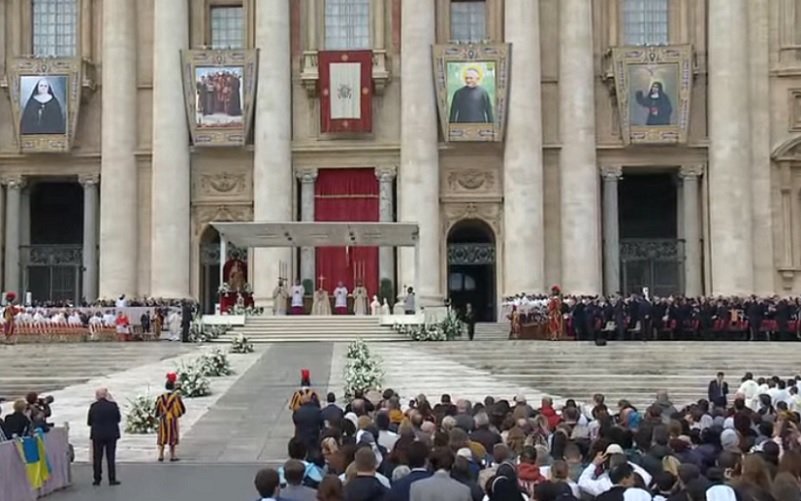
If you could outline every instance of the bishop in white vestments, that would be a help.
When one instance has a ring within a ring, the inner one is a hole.
[[[331,307],[328,292],[322,288],[315,291],[313,299],[312,311],[312,315],[325,316],[331,316]]]
[[[347,302],[348,294],[348,289],[344,286],[343,282],[339,281],[337,286],[334,290],[334,295],[335,301],[334,310],[335,314],[340,315],[344,315],[348,314]]]
[[[300,284],[300,280],[296,280],[295,285],[291,289],[291,315],[300,315],[304,314],[304,297],[305,291],[304,287]]]

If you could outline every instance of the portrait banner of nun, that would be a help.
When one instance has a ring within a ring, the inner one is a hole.
[[[613,49],[612,55],[618,108],[620,116],[621,134],[624,144],[666,144],[687,143],[692,85],[692,46],[655,47],[620,47]]]
[[[60,75],[21,75],[20,80],[20,135],[54,134],[63,135],[67,130],[68,102],[67,95],[68,77]]]

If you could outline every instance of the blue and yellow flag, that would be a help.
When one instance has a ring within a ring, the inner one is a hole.
[[[17,448],[25,465],[28,478],[30,484],[33,489],[40,489],[50,477],[50,467],[47,459],[43,437],[39,434],[33,437],[26,437],[17,441]]]

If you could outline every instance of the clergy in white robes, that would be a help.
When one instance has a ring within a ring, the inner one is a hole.
[[[344,286],[343,282],[338,282],[337,286],[334,290],[334,296],[335,302],[334,307],[334,311],[336,315],[344,315],[348,314],[347,302],[348,294],[348,289]]]
[[[278,286],[274,289],[273,294],[273,315],[286,315],[286,309],[287,299],[289,295],[284,285],[283,280],[279,279]],[[302,296],[301,301],[302,303]]]
[[[291,306],[290,313],[293,315],[301,315],[305,313],[304,308],[304,298],[305,290],[303,286],[301,285],[300,280],[296,280],[295,285],[291,288],[290,292],[291,296]]]
[[[312,315],[323,316],[330,316],[332,312],[331,311],[331,306],[329,298],[327,291],[323,289],[319,289],[314,293],[313,300],[312,311]]]
[[[353,292],[354,306],[353,304],[354,315],[367,315],[368,292],[366,288],[360,283],[358,283]]]
[[[390,308],[389,306],[386,298],[383,298],[383,303],[381,307],[381,314],[382,316],[386,316],[390,315]]]
[[[372,316],[376,316],[380,314],[381,304],[379,300],[377,295],[374,295],[371,304],[370,303],[371,313],[370,313]]]

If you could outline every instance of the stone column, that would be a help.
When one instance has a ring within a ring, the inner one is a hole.
[[[87,175],[78,178],[83,187],[84,197],[83,230],[83,243],[82,258],[83,262],[82,297],[91,303],[98,298],[98,190],[98,175]]]
[[[306,32],[306,50],[310,51],[314,51],[318,50],[318,38],[317,29],[318,23],[317,21],[318,17],[316,3],[317,5],[317,0],[306,0],[305,5],[305,12],[306,18],[305,22]]]
[[[618,182],[622,175],[622,166],[605,166],[600,169],[603,180],[603,229],[604,291],[607,296],[621,292],[620,281],[620,246],[618,200]]]
[[[292,184],[293,180],[291,146],[291,83],[290,18],[289,3],[285,0],[263,0],[256,3],[256,46],[259,50],[257,96],[255,106],[256,121],[254,135],[254,220],[276,222],[293,220]],[[263,248],[254,250],[253,277],[254,299],[269,310],[272,306],[271,293],[279,277],[279,262],[290,264],[293,252],[288,248]]]
[[[25,300],[21,296],[21,288],[20,279],[21,273],[20,250],[20,203],[21,197],[20,193],[23,187],[24,181],[21,177],[12,177],[1,180],[6,187],[5,232],[5,242],[4,291],[8,292],[12,291],[16,293],[19,301]]]
[[[751,110],[748,105],[732,106],[733,102],[742,102],[749,95],[748,45],[747,6],[748,0],[710,0],[708,8],[708,70],[709,88],[716,90],[709,93],[708,111],[709,135],[709,199],[710,237],[712,277],[711,293],[715,295],[745,295],[753,292],[754,282],[753,264],[754,260],[753,243],[750,131],[749,123]]]
[[[373,35],[372,48],[375,50],[385,50],[385,0],[371,0],[371,4],[373,25]]]
[[[514,105],[509,107],[509,112],[504,155],[504,230],[503,253],[504,264],[503,295],[507,296],[524,292],[542,292],[546,289],[544,257],[543,177],[541,78],[539,15],[539,0],[505,1],[505,29],[506,41],[512,44],[514,53],[511,63],[511,71],[515,76],[515,83],[511,86],[509,99]],[[521,273],[520,269],[526,269],[526,273]]]
[[[394,197],[393,190],[394,182],[397,172],[397,168],[391,165],[375,167],[376,176],[379,181],[379,222],[394,222]],[[390,247],[381,247],[379,250],[379,287],[381,280],[388,279],[394,283],[394,270],[395,266],[394,257],[394,248]],[[378,290],[370,293],[378,294]]]
[[[415,283],[415,277],[419,277],[416,296],[420,307],[443,302],[441,267],[440,244],[443,237],[440,225],[437,111],[433,82],[433,71],[431,47],[435,42],[435,6],[433,0],[404,0],[402,4],[401,51],[401,160],[399,176],[399,205],[401,221],[416,222],[419,226],[419,244],[420,262],[415,264],[414,249],[408,248],[401,249],[401,285],[408,286]]]
[[[559,80],[560,101],[559,114],[561,146],[559,170],[560,181],[562,264],[562,287],[565,292],[575,294],[596,294],[601,292],[601,279],[600,256],[597,250],[600,241],[600,223],[599,178],[596,162],[594,89],[596,81],[593,56],[592,3],[585,0],[560,0],[560,49]]]
[[[305,222],[315,222],[315,183],[317,178],[318,172],[316,168],[299,169],[296,173],[301,182],[301,193],[300,197],[301,207],[301,220]],[[301,249],[300,272],[301,280],[311,280],[313,285],[316,283],[315,279],[316,255],[314,247],[305,247]]]
[[[101,116],[101,165],[99,247],[99,288],[89,300],[96,298],[115,298],[125,294],[130,297],[138,294],[139,205],[138,194],[138,175],[135,154],[137,142],[137,93],[136,24],[131,22],[135,15],[136,0],[107,0],[103,5]],[[173,116],[180,116],[180,101],[175,101],[167,108]],[[173,192],[172,187],[168,189],[154,184],[158,190],[153,192],[154,200],[157,192],[169,197]],[[154,209],[153,219],[162,215]],[[161,169],[170,169],[172,165],[162,165]],[[178,139],[183,146],[183,138]]]
[[[680,167],[679,176],[682,180],[683,222],[684,226],[683,231],[685,241],[684,254],[685,296],[690,297],[703,295],[702,276],[701,218],[699,181],[704,169],[704,165],[688,165]]]
[[[152,186],[151,190],[152,206],[151,295],[156,297],[183,298],[190,296],[190,189],[190,162],[188,144],[188,130],[183,106],[184,100],[180,51],[188,48],[189,13],[187,0],[160,0],[155,2],[153,62],[154,73],[153,82]],[[288,192],[287,184],[282,187]]]

